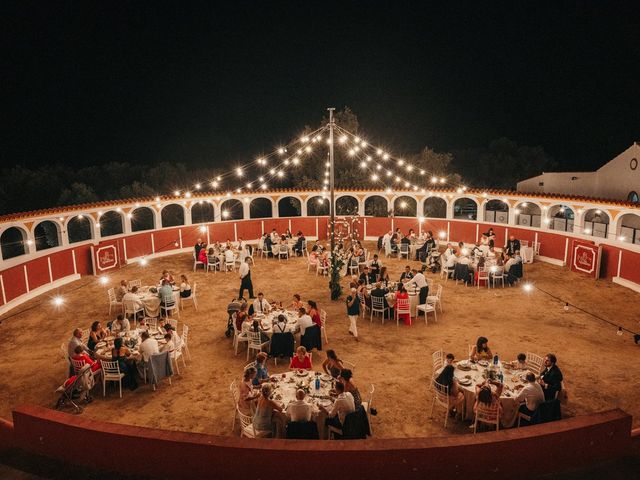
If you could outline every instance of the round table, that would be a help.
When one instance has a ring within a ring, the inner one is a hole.
[[[139,289],[137,294],[144,306],[145,310],[145,316],[155,318],[160,316],[160,299],[157,293],[150,291],[151,286],[144,286]],[[173,295],[177,306],[179,307],[181,302],[180,291],[178,287],[174,285],[173,290]]]

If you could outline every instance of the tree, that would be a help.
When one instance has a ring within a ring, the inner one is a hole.
[[[96,202],[98,201],[98,197],[92,188],[84,183],[80,182],[74,182],[70,188],[63,190],[58,201],[58,205],[71,205]]]
[[[416,170],[424,170],[428,177],[434,176],[447,178],[447,185],[457,185],[461,183],[461,176],[456,173],[452,173],[453,154],[449,153],[440,153],[436,152],[427,146],[425,146],[420,153],[412,156],[411,160]]]

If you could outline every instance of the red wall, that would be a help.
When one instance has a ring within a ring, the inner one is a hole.
[[[151,255],[152,251],[151,232],[145,232],[147,233],[136,234],[126,237],[126,254],[127,258],[133,258]]]
[[[173,228],[171,229],[154,231],[154,244],[156,253],[160,252],[164,252],[172,250],[179,248],[180,235],[178,228]],[[185,247],[190,245],[189,242],[183,242],[183,246]],[[174,245],[177,241],[178,246]],[[193,243],[195,244],[195,240]]]
[[[530,242],[531,246],[535,240],[535,231],[517,228],[509,226],[508,231],[509,235],[514,235],[516,239],[522,240],[526,240]],[[506,239],[505,242],[500,246],[504,246],[506,243]]]
[[[261,228],[261,220],[257,219],[240,222],[237,223],[237,234],[239,238],[243,238],[245,240],[254,240],[260,238],[262,233]]]
[[[620,276],[623,278],[639,284],[640,284],[640,255],[632,252],[627,251],[623,251],[622,258],[621,272]]]
[[[600,278],[605,278],[610,279],[613,277],[617,276],[618,260],[620,249],[612,246],[604,245],[602,251],[601,263]]]
[[[565,242],[567,237],[565,235],[548,233],[544,232],[538,232],[538,240],[541,244],[540,249],[540,255],[555,259],[564,260],[565,250]],[[567,263],[569,263],[569,257],[567,257]],[[569,243],[569,250],[571,245]]]
[[[27,263],[27,272],[29,287],[31,291],[50,282],[47,257],[41,257],[37,259]]]
[[[225,242],[228,240],[235,241],[234,229],[233,224],[237,222],[228,222],[224,223],[221,223],[209,225],[211,242]]]
[[[71,250],[67,250],[65,251],[58,252],[48,256],[51,260],[52,272],[53,279],[54,281],[74,274],[73,262],[72,257]]]
[[[87,275],[93,273],[93,269],[91,255],[91,249],[89,244],[74,248],[73,251],[75,252],[76,260],[77,273],[81,275]]]
[[[451,242],[455,242],[476,243],[476,224],[472,222],[473,223],[463,222],[450,222],[450,233],[449,237]],[[446,227],[444,230],[446,231]]]
[[[2,271],[3,282],[7,303],[23,294],[27,293],[25,281],[23,264]]]
[[[382,236],[387,233],[391,230],[391,218],[385,217],[366,217],[367,226],[366,230],[367,232],[367,236],[373,236],[378,237]],[[364,232],[364,225],[362,228]]]
[[[292,227],[292,233],[295,235],[298,231],[302,231],[305,236],[315,236],[315,218],[310,218],[296,217],[291,219]]]
[[[631,452],[631,416],[618,409],[525,428],[473,435],[463,435],[427,438],[377,439],[350,441],[302,441],[275,439],[243,439],[236,437],[223,437],[112,424],[33,406],[23,406],[13,412],[13,442],[15,446],[28,452],[105,470],[118,470],[129,474],[168,478],[209,478],[216,477],[228,479],[269,478],[290,478],[301,472],[307,480],[327,479],[327,466],[331,465],[330,478],[334,480],[360,478],[375,480],[392,478],[413,479],[438,478],[442,476],[443,465],[452,467],[449,476],[457,478],[501,478],[539,475],[589,465],[599,461],[616,459]],[[108,454],[96,455],[96,445],[108,445]]]

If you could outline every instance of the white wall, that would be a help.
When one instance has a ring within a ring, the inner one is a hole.
[[[550,193],[572,195],[595,196],[596,188],[596,174],[593,172],[561,172],[557,173],[546,173],[517,183],[517,190],[525,192]],[[540,183],[544,183],[541,187]]]

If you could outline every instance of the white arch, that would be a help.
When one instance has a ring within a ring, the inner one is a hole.
[[[130,212],[134,217],[137,210],[146,209],[151,210],[153,225],[152,229],[144,230],[139,230],[135,232],[141,231],[145,231],[154,230],[160,227],[161,229],[161,224],[159,221],[160,212],[152,205],[144,205],[134,206]],[[133,218],[128,218],[129,226],[129,230],[132,231],[132,222]]]
[[[286,194],[285,195],[278,197],[277,201],[275,201],[275,206],[271,208],[275,208],[279,218],[280,216],[280,209],[279,211],[280,202],[288,198],[293,198],[298,200],[300,205],[300,215],[298,216],[302,216],[302,207],[305,203],[300,196],[296,195],[292,195]]]
[[[175,202],[171,202],[163,205],[162,206],[159,213],[159,218],[160,222],[158,226],[156,227],[163,228],[175,228],[175,226],[173,227],[164,227],[162,223],[162,214],[165,209],[173,205],[176,205],[182,209],[183,215],[183,221],[182,225],[185,225],[187,222],[187,211],[186,204],[184,203]]]

